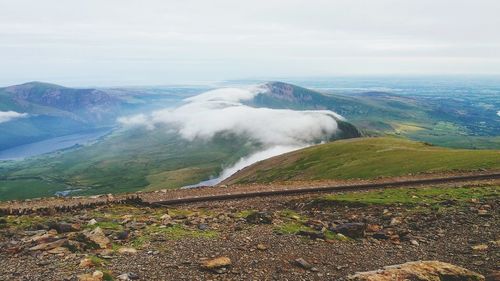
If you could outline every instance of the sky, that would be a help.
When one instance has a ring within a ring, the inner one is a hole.
[[[288,0],[157,0],[0,0],[0,85],[6,86],[35,80],[75,86],[163,85],[274,77],[295,77],[369,75],[451,75],[455,74],[500,75],[500,1],[496,0]]]

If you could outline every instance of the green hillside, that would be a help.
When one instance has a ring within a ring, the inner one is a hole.
[[[212,176],[216,176],[225,165],[229,165],[256,148],[245,139],[226,134],[217,135],[212,141],[197,140],[190,142],[183,139],[178,135],[165,129],[150,130],[138,128],[131,130],[118,131],[93,145],[64,151],[17,162],[0,162],[0,199],[5,200],[49,196],[53,196],[56,191],[74,190],[73,194],[95,194],[128,192],[148,189],[175,188],[205,180]]]
[[[362,138],[337,141],[312,147],[289,153],[259,162],[238,172],[224,182],[228,184],[296,180],[348,179],[357,178],[367,179],[371,178],[397,176],[427,172],[437,172],[457,170],[500,169],[500,150],[472,150],[452,149],[432,146],[424,143],[389,137],[381,137],[379,138]]]
[[[217,176],[225,167],[230,166],[241,158],[261,149],[261,144],[246,137],[229,133],[219,133],[209,140],[197,139],[190,141],[184,139],[167,126],[151,130],[140,128],[119,130],[92,145],[74,148],[20,161],[0,162],[0,200],[18,199],[51,196],[56,192],[71,190],[73,195],[84,195],[129,192],[143,190],[156,190],[166,188],[176,188],[197,183]],[[339,122],[339,128],[343,131],[331,137],[334,139],[359,136],[357,129],[347,122]]]

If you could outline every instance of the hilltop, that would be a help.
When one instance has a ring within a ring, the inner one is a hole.
[[[452,149],[434,146],[425,143],[412,141],[404,139],[391,137],[377,137],[375,138],[360,138],[336,141],[307,148],[271,158],[257,163],[239,171],[223,182],[224,184],[284,181],[336,179],[349,179],[354,178],[367,179],[381,177],[389,177],[423,173],[442,172],[460,170],[500,169],[500,150],[474,150]]]

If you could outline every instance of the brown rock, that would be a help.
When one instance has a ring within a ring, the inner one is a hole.
[[[124,247],[118,249],[118,253],[123,254],[136,254],[137,252],[138,251],[134,248]]]
[[[490,272],[486,277],[486,281],[499,281],[500,279],[500,271],[492,271],[494,272]]]
[[[410,262],[398,265],[388,266],[381,270],[367,272],[357,273],[348,277],[348,280],[359,281],[382,281],[405,280],[424,280],[433,281],[446,280],[469,281],[481,281],[485,280],[484,276],[460,267],[447,263],[436,261],[419,261],[415,262]]]
[[[89,232],[85,232],[84,235],[87,239],[96,244],[101,248],[103,249],[108,247],[111,243],[110,239],[106,237],[104,233],[100,227],[96,227],[93,231]]]
[[[58,240],[53,242],[47,243],[43,243],[30,248],[29,249],[29,250],[34,251],[42,250],[43,251],[51,250],[55,248],[61,247],[63,245],[67,242],[67,239],[60,239]]]
[[[473,249],[471,250],[478,251],[486,251],[488,249],[488,245],[484,244],[478,244],[480,245],[476,245],[471,247]]]
[[[383,228],[380,225],[374,224],[368,224],[366,230],[368,232],[378,232]]]
[[[268,247],[266,245],[262,244],[258,244],[256,247],[257,249],[263,251],[268,249]]]
[[[297,258],[296,260],[295,258],[295,263],[299,266],[305,269],[313,271],[318,271],[313,265],[304,259],[302,258]]]
[[[201,266],[205,269],[212,270],[224,267],[230,266],[231,264],[232,263],[230,258],[228,257],[218,257],[216,258],[207,260],[202,262]]]
[[[366,224],[362,223],[345,223],[339,225],[331,230],[337,233],[340,233],[351,238],[360,238],[364,237],[365,232],[366,228]]]
[[[78,275],[78,281],[99,281],[103,280],[103,276],[104,276],[103,272],[97,270],[92,273],[93,274],[88,274]]]

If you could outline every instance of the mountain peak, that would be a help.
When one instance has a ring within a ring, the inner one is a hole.
[[[62,89],[66,88],[66,87],[59,85],[45,82],[37,81],[32,81],[24,83],[7,87],[6,86],[7,90],[9,88],[43,88],[58,89]]]

